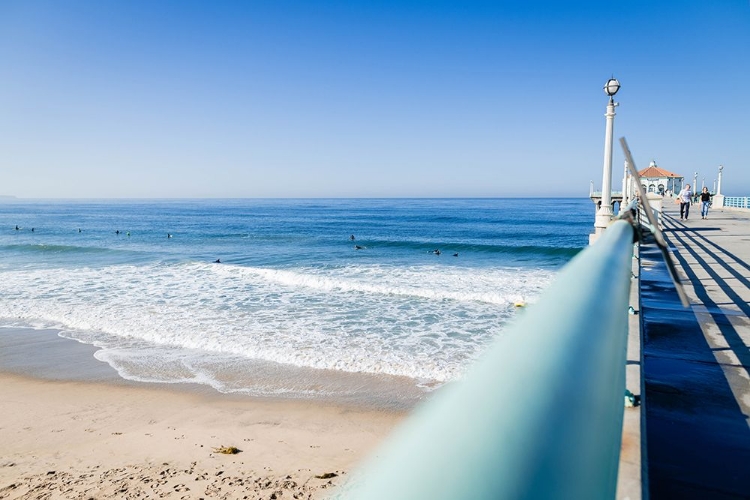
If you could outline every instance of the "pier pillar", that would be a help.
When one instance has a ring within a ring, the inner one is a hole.
[[[630,196],[628,187],[629,173],[628,164],[627,159],[624,163],[624,173],[622,183],[622,199],[620,209],[621,214],[623,209],[628,204],[630,200]]]
[[[662,226],[663,197],[657,193],[647,193],[648,201],[654,215],[659,224],[660,229]]]

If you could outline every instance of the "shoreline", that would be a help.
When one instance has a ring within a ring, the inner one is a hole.
[[[167,384],[132,382],[121,378],[108,364],[92,358],[96,347],[63,338],[48,330],[29,334],[24,340],[18,335],[3,335],[0,351],[0,398],[4,403],[0,418],[0,499],[31,498],[238,498],[284,498],[323,498],[404,419],[406,412],[331,404],[315,400],[286,400],[220,393],[209,387],[196,384]],[[235,455],[217,454],[213,448],[232,445],[243,451]]]
[[[104,382],[115,384],[130,382],[121,377],[110,365],[95,358],[94,353],[99,350],[96,346],[61,337],[56,329],[40,329],[21,327],[0,327],[0,373],[12,374],[46,380]]]
[[[110,349],[79,340],[57,328],[36,328],[28,326],[0,326],[0,371],[49,380],[104,382],[130,386],[167,387],[171,390],[215,394],[227,397],[252,398],[262,400],[297,401],[309,401],[331,406],[401,413],[409,412],[436,390],[422,390],[413,379],[398,376],[336,371],[284,365],[265,361],[248,360],[240,364],[232,363],[231,369],[213,372],[231,390],[222,390],[207,381],[163,380],[140,379],[136,373],[132,378],[120,372],[107,358]],[[264,387],[278,386],[289,383],[293,389],[278,392],[264,391]]]

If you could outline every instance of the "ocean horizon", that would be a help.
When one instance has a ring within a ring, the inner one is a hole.
[[[0,296],[6,306],[0,314],[0,327],[57,329],[61,336],[99,347],[94,357],[111,365],[124,379],[149,382],[206,384],[221,392],[263,396],[375,402],[387,406],[408,406],[463,373],[519,312],[518,303],[532,305],[560,268],[587,245],[593,222],[593,206],[588,198],[385,198],[28,200],[4,198],[0,210]]]

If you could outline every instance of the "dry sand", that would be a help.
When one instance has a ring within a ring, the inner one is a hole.
[[[403,418],[403,414],[298,401],[279,401],[221,394],[208,390],[178,386],[40,378],[8,370],[0,371],[0,499],[203,498],[249,499],[325,498],[336,484],[340,484],[358,461],[365,457]],[[235,446],[242,452],[232,455],[216,453],[214,447]]]

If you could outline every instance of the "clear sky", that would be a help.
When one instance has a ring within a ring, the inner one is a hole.
[[[712,186],[719,164],[724,164],[724,194],[750,196],[750,93],[742,90],[750,81],[750,4],[749,0],[588,2],[560,1],[304,1],[69,1],[1,0],[0,5],[0,194],[24,197],[429,197],[588,196],[590,180],[601,187],[607,97],[601,87],[613,75],[621,81],[614,137],[626,136],[640,170],[654,158],[659,166]],[[613,188],[621,186],[623,157],[616,140]]]

